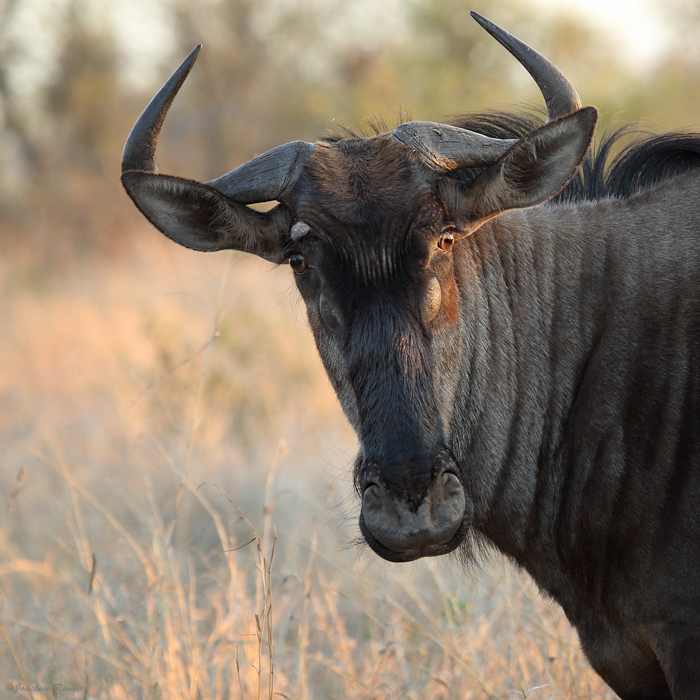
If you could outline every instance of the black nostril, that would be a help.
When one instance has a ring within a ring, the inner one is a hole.
[[[367,540],[374,549],[387,558],[387,552],[393,552],[404,560],[424,556],[431,556],[451,551],[461,542],[471,519],[472,508],[457,473],[444,464],[434,475],[428,487],[419,498],[413,498],[404,490],[397,490],[385,479],[367,481],[363,492],[362,501],[361,527]]]
[[[361,495],[369,488],[373,486],[380,488],[380,484],[381,480],[373,464],[372,467],[366,467],[360,471],[358,482]]]
[[[367,507],[368,504],[374,506],[374,504],[381,503],[384,490],[377,484],[371,483],[364,488],[362,497],[363,501],[363,507]]]

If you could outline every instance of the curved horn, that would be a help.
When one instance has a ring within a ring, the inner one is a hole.
[[[569,81],[550,61],[530,47],[489,20],[472,10],[471,16],[490,34],[500,43],[525,67],[537,84],[545,100],[547,107],[548,122],[567,115],[581,108],[581,101],[574,87]]]
[[[155,154],[158,137],[164,120],[173,101],[195,62],[202,45],[198,44],[192,51],[154,97],[140,116],[129,134],[123,151],[121,163],[122,173],[131,170],[137,170],[152,173],[157,173]]]
[[[304,163],[315,151],[315,145],[303,142],[293,142],[265,153],[224,176],[205,183],[162,174],[158,171],[155,155],[158,136],[169,108],[192,67],[202,46],[197,46],[189,55],[151,101],[139,118],[129,135],[122,156],[122,184],[137,207],[156,228],[175,241],[189,248],[207,251],[234,249],[246,251],[279,263],[283,258],[283,244],[288,232],[288,209],[277,207],[266,213],[251,210],[246,204],[281,199],[296,183]]]
[[[411,122],[400,125],[392,133],[392,137],[416,151],[427,165],[438,172],[445,172],[468,167],[487,167],[495,162],[517,143],[518,139],[501,139],[491,138],[462,128],[430,122]],[[581,108],[581,102],[572,84],[551,62],[518,39],[477,13],[471,12],[472,17],[507,49],[528,71],[539,87],[547,105],[547,121],[550,122],[567,115]]]
[[[300,140],[280,146],[257,157],[225,175],[206,183],[226,196],[243,204],[249,204],[279,199],[292,188],[301,172],[303,164],[315,151],[315,145]],[[169,108],[195,62],[201,47],[200,43],[187,57],[151,101],[139,118],[129,134],[122,156],[122,173],[133,170],[156,174],[158,170],[155,155],[158,137]]]
[[[461,128],[437,123],[416,121],[402,124],[391,133],[394,139],[408,146],[419,153],[423,161],[430,167],[439,172],[449,171],[467,167],[483,167],[491,165],[517,143],[518,139],[502,139],[492,138]]]
[[[301,173],[305,161],[313,155],[316,149],[315,144],[302,141],[294,141],[275,148],[255,158],[223,176],[206,183],[228,197],[244,204],[248,204],[283,199],[285,194],[292,188]]]

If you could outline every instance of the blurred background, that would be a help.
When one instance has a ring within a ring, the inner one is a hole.
[[[118,179],[121,147],[138,113],[191,48],[201,41],[205,48],[170,112],[159,145],[160,170],[202,180],[212,179],[278,144],[381,120],[390,128],[406,117],[442,121],[465,111],[540,105],[541,98],[527,73],[468,16],[474,8],[547,55],[575,83],[583,102],[600,108],[603,128],[644,118],[646,128],[670,130],[700,123],[700,3],[695,0],[650,0],[629,3],[521,0],[0,0],[0,684],[29,697],[160,698],[360,698],[615,697],[589,669],[561,612],[541,599],[528,579],[495,554],[469,574],[450,560],[391,566],[356,546],[358,508],[348,475],[357,446],[321,368],[289,270],[235,253],[204,255],[176,247],[148,225],[124,194]]]

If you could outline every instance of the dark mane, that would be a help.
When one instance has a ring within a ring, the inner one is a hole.
[[[660,182],[700,167],[700,133],[678,131],[655,135],[637,122],[612,130],[607,130],[588,152],[581,166],[560,193],[549,201],[567,203],[614,198],[623,199]],[[543,117],[536,113],[511,113],[503,111],[486,111],[480,113],[461,115],[453,120],[454,125],[496,138],[522,138],[544,123]],[[336,132],[330,132],[319,140],[329,144],[375,136],[390,130],[383,120],[367,120],[365,132],[341,125]],[[467,183],[482,171],[478,169],[464,169],[456,178]],[[407,121],[404,117],[399,122]]]
[[[346,124],[340,124],[336,126],[336,130],[329,131],[318,140],[322,143],[331,144],[346,140],[353,140],[366,138],[380,135],[391,130],[384,119],[375,117],[376,118],[364,118],[365,130],[359,130]],[[400,114],[397,124],[411,120],[408,116],[404,114]]]
[[[670,178],[700,167],[700,133],[684,132],[671,132],[664,134],[653,134],[638,124],[630,124],[611,131],[606,131],[588,152],[580,168],[564,188],[552,201],[561,202],[593,201],[608,198],[627,198],[643,189]],[[455,120],[455,125],[497,138],[521,138],[543,124],[543,119],[537,115],[490,111],[461,117]],[[465,172],[465,181],[471,179],[477,171]],[[633,139],[630,143],[620,144],[629,139]]]

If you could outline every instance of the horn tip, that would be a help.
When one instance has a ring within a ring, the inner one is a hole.
[[[483,27],[487,28],[486,27],[493,24],[493,23],[482,15],[477,12],[472,10],[470,13],[471,17],[479,24]]]
[[[188,74],[191,69],[199,54],[202,48],[202,44],[198,43],[188,55],[181,65],[180,70],[185,70]]]
[[[139,118],[128,136],[122,155],[121,167],[123,172],[130,170],[139,170],[156,173],[155,150],[159,133],[166,115],[172,102],[192,68],[202,47],[201,42],[192,50],[151,101]]]
[[[485,30],[505,46],[507,47],[507,40],[514,40],[519,43],[522,43],[503,29],[493,22],[475,11],[470,11],[470,14],[475,21]]]

